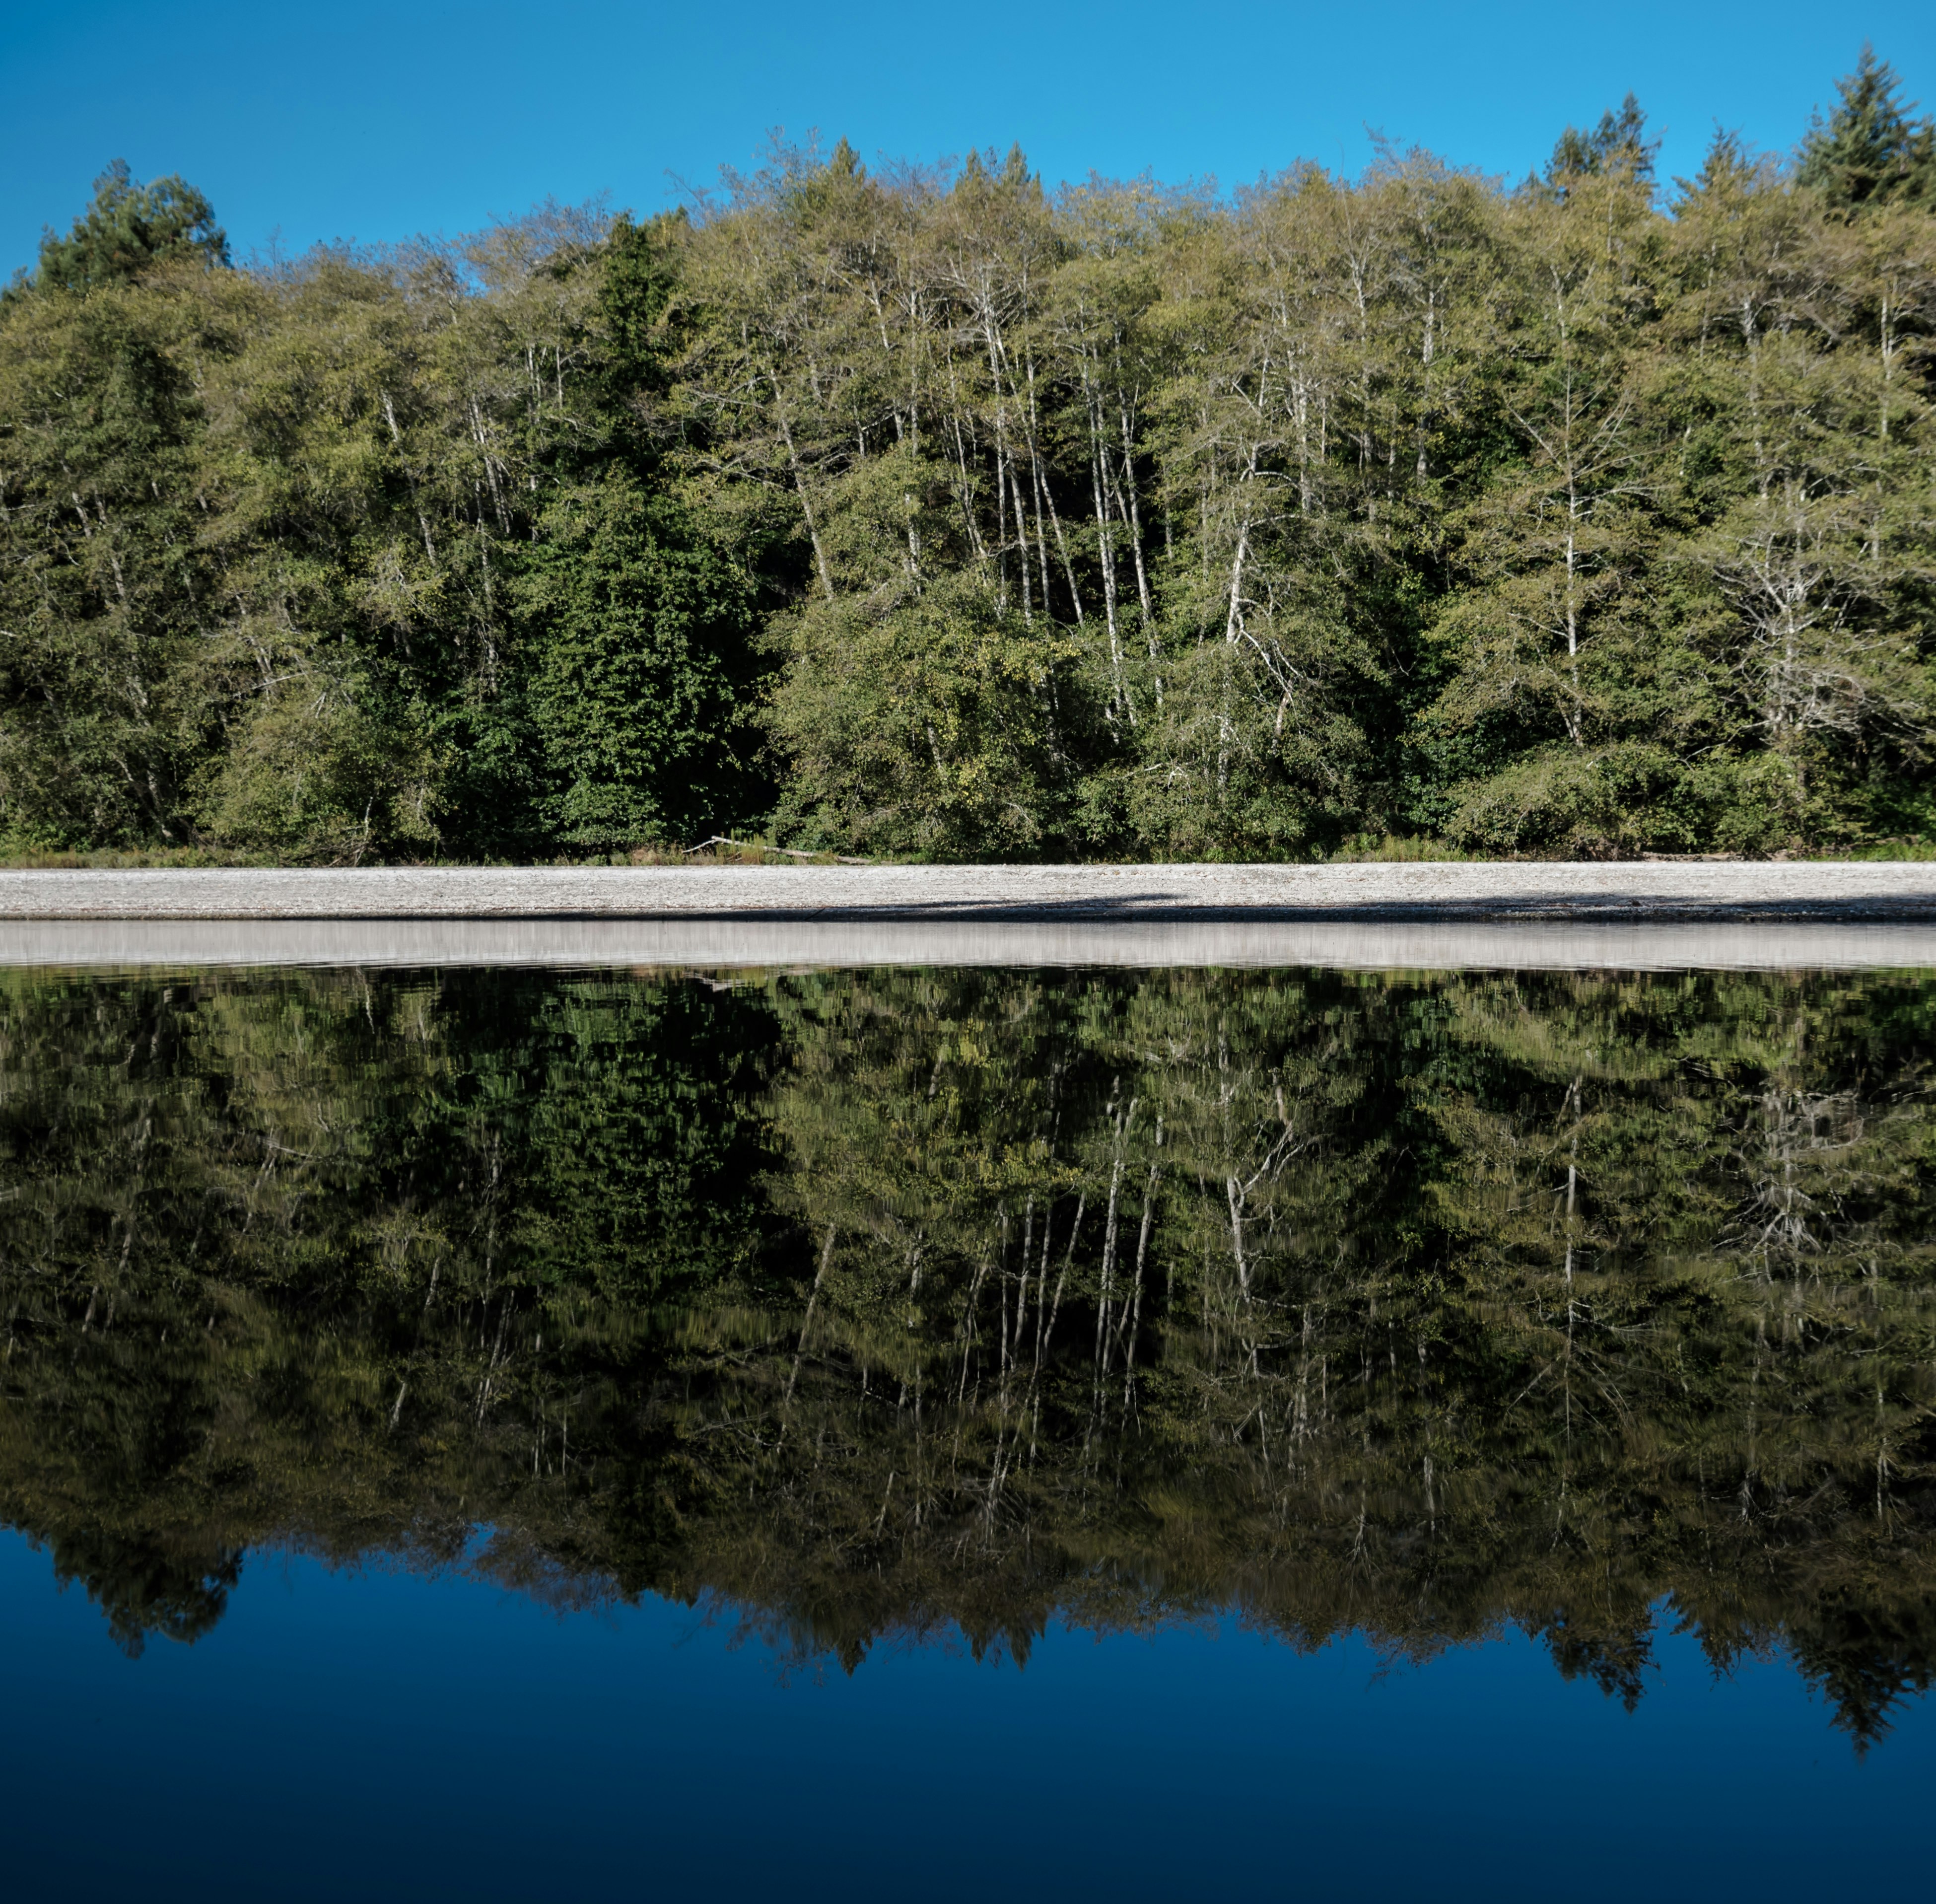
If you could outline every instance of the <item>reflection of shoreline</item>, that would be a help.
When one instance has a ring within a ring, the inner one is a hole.
[[[1167,919],[25,919],[0,922],[0,966],[113,967],[487,966],[667,969],[909,967],[1326,967],[1426,972],[1464,969],[1610,970],[1926,969],[1936,967],[1936,923],[1865,923],[1802,919],[1633,923],[1559,922],[1430,923],[1409,920],[1320,922]]]

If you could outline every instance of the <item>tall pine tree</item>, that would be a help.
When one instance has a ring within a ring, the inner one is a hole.
[[[1936,127],[1927,117],[1918,123],[1908,117],[1916,102],[1899,101],[1900,80],[1889,62],[1877,59],[1871,45],[1865,42],[1855,71],[1837,81],[1841,101],[1825,125],[1818,117],[1801,146],[1796,180],[1821,192],[1830,205],[1850,211],[1893,201],[1928,204],[1936,199]]]

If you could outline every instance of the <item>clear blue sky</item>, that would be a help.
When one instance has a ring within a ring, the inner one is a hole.
[[[1904,76],[1909,93],[1936,104],[1936,8],[1765,3],[1746,11],[1653,1],[1592,8],[1399,1],[1378,8],[1233,0],[1157,8],[1138,0],[976,8],[851,0],[844,6],[557,0],[522,5],[352,0],[306,8],[265,0],[92,0],[86,6],[17,0],[0,12],[0,274],[32,259],[43,224],[66,227],[107,160],[125,156],[139,177],[179,171],[211,197],[241,256],[278,235],[286,250],[337,237],[376,240],[469,228],[551,194],[572,201],[609,189],[615,204],[651,210],[678,195],[670,174],[708,182],[721,162],[746,166],[769,127],[850,138],[862,154],[936,157],[1017,140],[1051,182],[1089,172],[1243,182],[1303,156],[1353,173],[1368,159],[1367,125],[1463,163],[1517,176],[1544,159],[1562,124],[1593,120],[1631,87],[1665,137],[1664,174],[1691,169],[1717,119],[1762,146],[1790,147],[1868,35]]]

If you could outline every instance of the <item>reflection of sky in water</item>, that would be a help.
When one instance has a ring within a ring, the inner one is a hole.
[[[220,1626],[191,1649],[157,1642],[133,1662],[116,1650],[81,1591],[53,1591],[47,1555],[0,1536],[0,1763],[13,1895],[266,1895],[955,1896],[1205,1895],[1227,1887],[1268,1897],[1822,1898],[1922,1882],[1936,1712],[1914,1700],[1863,1761],[1785,1664],[1748,1661],[1716,1682],[1692,1639],[1661,1630],[1647,1695],[1632,1715],[1586,1682],[1562,1680],[1544,1648],[1517,1636],[1389,1671],[1356,1639],[1303,1656],[1226,1624],[1100,1640],[1053,1627],[1022,1672],[942,1645],[877,1651],[856,1673],[782,1674],[765,1646],[656,1598],[610,1615],[560,1616],[487,1584],[252,1554]]]

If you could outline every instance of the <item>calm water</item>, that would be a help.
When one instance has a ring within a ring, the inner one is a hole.
[[[1926,1884],[1936,1606],[1936,981],[1911,976],[900,972],[744,976],[482,971],[151,977],[0,974],[0,1789],[11,1894],[577,1896],[1807,1896]]]

